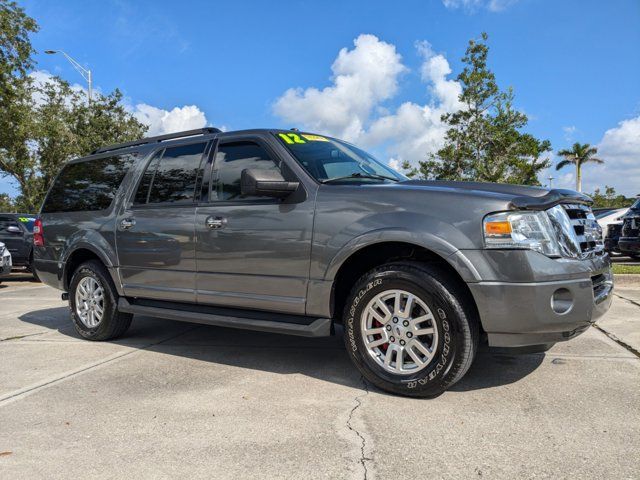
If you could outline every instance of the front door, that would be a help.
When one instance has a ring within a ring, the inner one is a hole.
[[[149,161],[127,208],[122,211],[117,219],[116,238],[120,276],[126,296],[185,302],[195,302],[195,242],[194,221],[196,208],[195,197],[197,186],[202,180],[202,167],[204,161],[207,142],[199,142],[164,149],[156,153]]]
[[[243,169],[279,169],[287,180],[296,181],[293,174],[260,138],[244,137],[228,138],[218,144],[210,174],[211,185],[208,203],[199,205],[196,212],[197,260],[197,272],[196,283],[198,303],[232,307],[275,311],[294,314],[304,314],[308,279],[314,206],[313,199],[308,197],[303,190],[284,200],[264,197],[245,197],[240,192],[240,176]]]

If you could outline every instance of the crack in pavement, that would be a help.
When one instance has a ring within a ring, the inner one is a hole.
[[[41,335],[42,335],[49,332],[45,331],[41,332],[35,333],[30,334],[18,335],[10,337],[0,338],[0,342],[10,341],[13,340],[17,340],[29,337]]]
[[[636,306],[640,307],[640,303],[632,299],[630,299],[621,295],[617,293],[614,293],[614,296],[625,300],[631,303]]]
[[[366,462],[373,459],[366,457],[365,451],[366,447],[366,440],[359,430],[352,425],[352,420],[355,413],[362,405],[362,397],[369,395],[369,389],[366,381],[362,375],[360,378],[363,384],[365,395],[359,395],[355,397],[356,405],[351,410],[346,425],[349,430],[355,433],[360,440],[360,457],[359,462],[362,466],[363,470],[363,476],[364,480],[368,480],[368,470]]]
[[[614,334],[606,330],[598,324],[595,324],[592,326],[601,332],[616,343],[631,353],[635,355],[640,358],[640,352],[635,348],[622,340]]]

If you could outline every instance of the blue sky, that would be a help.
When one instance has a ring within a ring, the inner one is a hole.
[[[490,35],[490,64],[501,87],[514,86],[517,106],[531,117],[527,131],[550,140],[556,151],[577,140],[601,146],[609,164],[604,167],[586,167],[585,191],[605,182],[630,195],[640,193],[640,6],[639,0],[587,1],[506,0],[306,1],[271,2],[139,1],[59,1],[32,0],[20,2],[42,27],[33,40],[36,50],[63,49],[93,71],[95,85],[105,92],[119,87],[138,116],[152,125],[152,133],[207,123],[231,129],[267,126],[312,128],[328,134],[341,134],[367,147],[383,159],[416,161],[438,146],[443,130],[436,117],[454,106],[455,81],[468,40],[485,31]],[[58,55],[37,54],[37,69],[82,84],[82,78]],[[556,184],[572,186],[572,171],[553,172]],[[0,181],[0,190],[15,194],[15,189],[7,179]]]

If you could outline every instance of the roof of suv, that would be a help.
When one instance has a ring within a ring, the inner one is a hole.
[[[266,133],[283,130],[279,129],[250,129],[225,132],[215,127],[204,127],[206,128],[197,129],[150,137],[145,137],[141,139],[117,144],[100,147],[93,151],[91,155],[103,153],[139,146],[144,146],[171,140],[186,139],[190,137],[201,136],[223,136],[239,134],[262,133]]]

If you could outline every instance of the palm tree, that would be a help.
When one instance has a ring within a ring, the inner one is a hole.
[[[556,170],[559,170],[568,165],[575,165],[576,169],[576,190],[580,192],[582,191],[582,166],[585,164],[590,162],[600,164],[605,162],[601,159],[594,156],[597,154],[597,148],[587,144],[574,143],[572,149],[565,149],[558,152],[559,157],[560,156],[565,158],[556,165]]]

